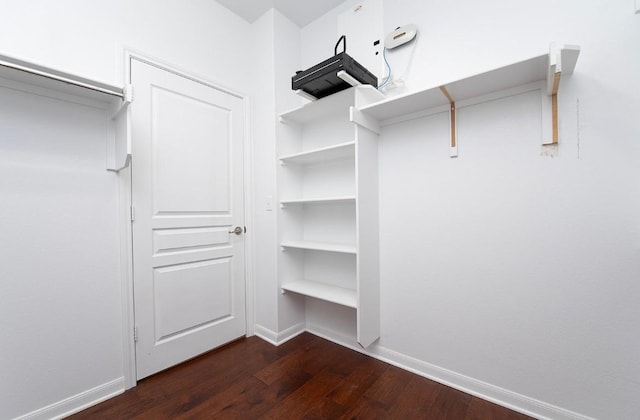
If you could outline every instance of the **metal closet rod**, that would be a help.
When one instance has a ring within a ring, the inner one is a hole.
[[[99,86],[86,79],[82,80],[78,77],[70,75],[58,75],[26,65],[8,62],[3,60],[0,61],[0,66],[7,68],[42,77],[52,80],[87,89],[109,95],[115,96],[120,98],[124,98],[124,92],[121,90],[115,90],[112,88]]]

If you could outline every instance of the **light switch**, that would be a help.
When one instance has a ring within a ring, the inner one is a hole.
[[[640,13],[640,0],[635,0],[635,13],[638,14]]]

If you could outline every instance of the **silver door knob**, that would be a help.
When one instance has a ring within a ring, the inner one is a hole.
[[[230,234],[234,234],[239,235],[243,233],[243,228],[239,226],[238,226],[233,229],[234,230],[229,231]]]

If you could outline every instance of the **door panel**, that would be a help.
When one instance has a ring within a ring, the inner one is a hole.
[[[212,213],[220,213],[229,214],[231,208],[229,187],[230,173],[230,135],[231,109],[222,108],[214,103],[203,102],[201,98],[170,92],[158,87],[153,87],[153,137],[156,166],[154,166],[155,210],[157,214],[166,214],[174,212],[189,213],[206,211]]]
[[[228,231],[224,229],[212,227],[210,228],[170,229],[155,229],[153,232],[153,245],[154,255],[171,252],[181,249],[201,247],[210,247],[216,245],[228,243]]]
[[[245,334],[244,243],[243,236],[228,233],[236,226],[244,226],[243,159],[244,125],[243,102],[240,98],[174,73],[134,59],[131,67],[135,96],[131,108],[133,141],[132,182],[132,200],[136,217],[133,223],[135,316],[138,333],[136,348],[137,375],[139,379],[200,354]]]
[[[195,263],[189,263],[155,269],[153,275],[154,279],[156,335],[156,342],[160,342],[193,329],[203,327],[227,317],[231,316],[231,286],[229,281],[231,272],[230,267],[230,257]]]

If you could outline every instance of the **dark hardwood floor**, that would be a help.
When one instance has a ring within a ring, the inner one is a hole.
[[[121,395],[76,414],[71,419],[331,419],[453,419],[457,420],[504,419],[530,419],[528,417],[429,380],[309,334],[305,333],[278,347],[272,345],[256,337],[242,339],[148,378],[139,382],[137,386]]]

